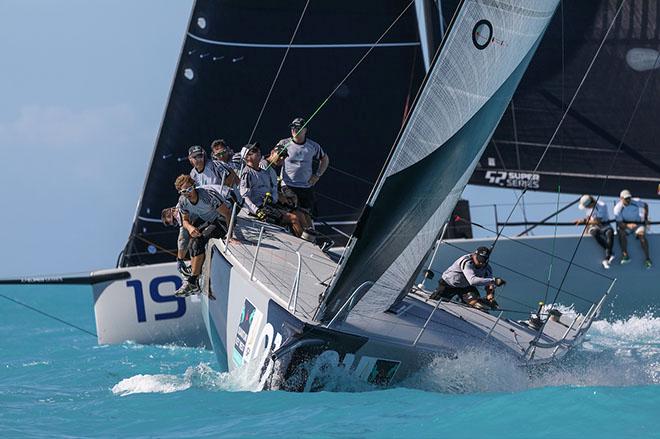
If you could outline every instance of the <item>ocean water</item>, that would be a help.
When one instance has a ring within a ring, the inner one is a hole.
[[[85,287],[1,287],[2,316],[0,320],[0,437],[292,437],[440,437],[455,438],[492,437],[594,437],[603,438],[660,437],[660,318],[640,316],[619,322],[596,321],[584,345],[560,364],[531,371],[513,367],[506,360],[479,352],[464,352],[458,360],[436,360],[401,387],[382,390],[330,373],[326,378],[328,391],[309,394],[278,392],[254,392],[252,381],[245,375],[218,372],[212,351],[170,346],[141,346],[130,343],[116,346],[97,346],[95,337],[7,300],[13,298],[89,331],[95,331],[90,288]]]

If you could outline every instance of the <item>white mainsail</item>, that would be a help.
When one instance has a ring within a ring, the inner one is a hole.
[[[453,208],[509,102],[557,7],[559,0],[465,0],[459,10],[422,89],[407,123],[369,201],[343,263],[325,297],[317,317],[326,323],[341,310],[347,311],[360,301],[370,309],[382,311],[388,308],[405,289]]]

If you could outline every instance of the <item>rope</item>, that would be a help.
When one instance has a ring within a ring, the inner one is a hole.
[[[156,248],[162,252],[169,254],[175,257],[177,256],[177,253],[167,249],[139,235],[133,234],[132,236],[148,244],[152,245]]]
[[[596,52],[592,58],[590,63],[577,88],[563,114],[535,167],[532,171],[532,173],[536,173],[540,166],[550,147],[558,133],[565,119],[573,105],[595,62],[620,13],[625,2],[625,0],[623,0],[613,18],[607,30],[600,43]],[[521,198],[529,189],[529,181],[525,183],[525,184],[521,194],[517,198],[516,202],[510,212],[505,222],[508,222],[511,217]],[[491,249],[493,249],[498,241],[503,227],[497,234]]]
[[[310,0],[307,1],[302,11],[297,24],[295,28],[280,64],[272,83],[266,98],[263,104],[248,141],[248,144],[252,143],[253,138],[262,116],[270,98],[287,57],[300,26],[309,4]]]
[[[36,308],[2,294],[0,294],[0,297],[2,297],[9,301],[13,302],[28,309],[62,323],[78,330],[82,332],[90,335],[96,338],[97,334],[93,332],[89,331],[74,324],[40,310]]]

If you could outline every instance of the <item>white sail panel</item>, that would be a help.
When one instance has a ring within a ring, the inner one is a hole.
[[[558,1],[536,0],[499,1],[493,0],[467,0],[457,18],[453,29],[427,82],[427,86],[422,90],[419,101],[404,131],[394,155],[387,168],[385,176],[389,176],[415,163],[432,152],[455,134],[494,94],[511,75],[542,33],[555,11]],[[483,50],[475,50],[474,39],[487,45]]]
[[[352,243],[348,255],[325,299],[319,314],[321,321],[331,319],[351,297],[351,305],[365,297],[365,287],[354,293],[358,287],[368,282],[373,284],[366,294],[368,302],[380,306],[391,303],[404,290],[450,213],[511,98],[558,4],[558,0],[466,0],[460,9],[422,90],[388,164],[370,199],[361,236]]]

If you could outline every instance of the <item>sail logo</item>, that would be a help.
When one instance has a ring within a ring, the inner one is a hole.
[[[518,188],[522,189],[526,188],[531,189],[540,189],[540,175],[535,173],[510,172],[506,171],[486,171],[485,178],[489,184],[497,185],[501,187],[512,188]]]
[[[484,19],[477,22],[473,28],[472,37],[473,43],[477,49],[482,50],[486,48],[490,44],[493,39],[493,27],[490,21]]]

